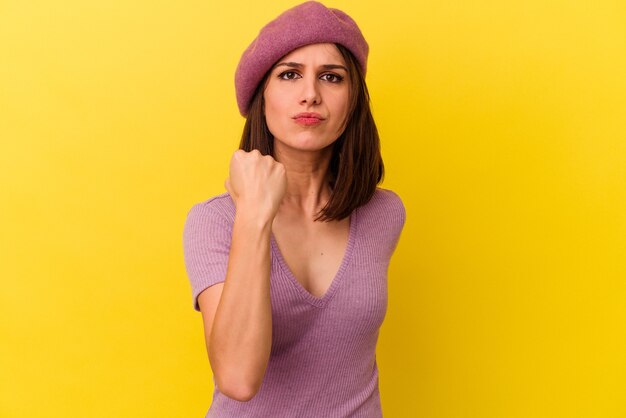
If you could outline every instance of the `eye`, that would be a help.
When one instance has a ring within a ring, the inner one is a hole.
[[[292,71],[287,71],[280,73],[278,76],[279,79],[287,80],[291,80],[295,79],[298,74],[296,72]]]
[[[328,73],[321,76],[324,78],[325,78],[325,80],[330,82],[333,83],[338,83],[342,81],[343,79],[343,77],[337,74],[332,73]]]

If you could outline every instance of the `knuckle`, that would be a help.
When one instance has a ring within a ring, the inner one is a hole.
[[[245,153],[243,150],[237,149],[233,154],[233,159],[240,159],[244,157]]]

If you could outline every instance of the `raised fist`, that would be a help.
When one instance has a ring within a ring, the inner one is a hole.
[[[238,150],[233,153],[230,163],[230,173],[225,182],[226,189],[235,203],[237,212],[243,211],[250,216],[257,217],[261,220],[272,220],[277,213],[286,190],[286,175],[284,166],[269,155],[263,156],[257,149],[250,152]]]

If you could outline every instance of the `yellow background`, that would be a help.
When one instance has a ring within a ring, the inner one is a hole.
[[[626,417],[626,4],[622,1],[407,1],[326,2],[349,13],[358,22],[371,47],[367,80],[382,141],[387,174],[384,185],[402,196],[409,216],[389,274],[389,310],[379,338],[380,389],[385,417],[463,418],[568,417]],[[203,417],[211,401],[212,385],[199,316],[193,309],[182,254],[182,227],[191,205],[222,192],[230,155],[237,146],[243,123],[235,104],[233,74],[240,55],[262,26],[296,1],[33,1],[0,0],[0,417]]]

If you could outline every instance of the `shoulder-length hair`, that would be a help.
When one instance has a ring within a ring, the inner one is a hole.
[[[331,195],[327,203],[320,211],[315,220],[328,221],[345,219],[353,210],[367,203],[371,198],[384,175],[384,166],[381,155],[379,135],[371,112],[369,93],[361,69],[352,53],[340,44],[335,44],[347,64],[350,85],[349,92],[349,109],[343,128],[343,132],[334,143],[329,168]],[[261,154],[274,156],[274,138],[268,128],[264,114],[264,103],[263,94],[271,68],[259,84],[251,101],[239,148],[247,152],[257,149]]]

